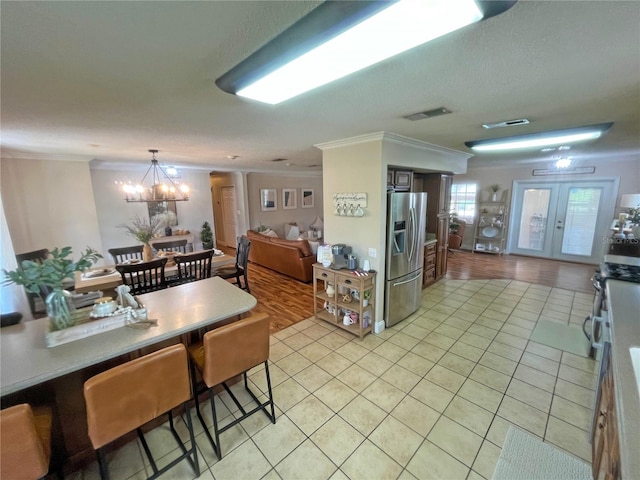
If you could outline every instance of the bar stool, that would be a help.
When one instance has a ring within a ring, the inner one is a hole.
[[[219,435],[261,409],[274,425],[276,420],[268,365],[270,324],[268,314],[257,314],[252,316],[210,331],[205,334],[202,342],[191,345],[189,351],[191,361],[197,415],[218,459],[223,458]],[[243,415],[220,429],[216,414],[214,388],[221,384]],[[247,371],[263,362],[266,375],[268,391],[268,401],[261,403],[256,396],[249,388],[247,380]],[[227,381],[240,374],[244,376],[244,387],[258,406],[247,412],[243,407],[227,385]],[[215,441],[212,437],[201,414],[198,395],[208,390],[212,413]],[[198,390],[196,383],[196,368],[205,383],[205,388]],[[270,413],[265,409],[270,405]]]
[[[30,405],[25,403],[4,409],[0,413],[0,479],[33,479],[44,478],[48,471],[51,454],[51,431],[52,417],[50,409],[46,407],[37,407],[32,409]]]
[[[88,435],[97,455],[102,480],[109,478],[105,454],[105,446],[120,437],[135,429],[141,442],[153,471],[149,479],[154,479],[184,459],[188,460],[195,472],[196,476],[200,474],[193,428],[189,411],[186,404],[191,398],[191,389],[186,348],[181,344],[177,344],[114,367],[87,380],[84,385],[84,394],[87,410]],[[140,427],[165,413],[168,415],[170,428],[182,454],[159,471]],[[186,422],[192,447],[188,451],[174,428],[172,409],[184,404]]]

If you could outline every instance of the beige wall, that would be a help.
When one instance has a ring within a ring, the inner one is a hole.
[[[317,145],[323,152],[323,179],[325,226],[325,241],[329,243],[344,243],[351,246],[360,264],[365,259],[369,258],[372,268],[378,272],[378,279],[376,287],[376,321],[381,321],[383,316],[386,234],[386,176],[387,166],[396,166],[427,171],[439,171],[443,169],[447,171],[466,171],[466,159],[468,155],[384,132]],[[333,193],[367,193],[368,204],[363,217],[338,216],[333,214]],[[368,257],[368,248],[375,248],[377,254],[375,258]]]
[[[295,221],[303,223],[306,228],[311,224],[317,215],[323,218],[323,178],[320,173],[301,175],[250,173],[247,176],[247,194],[249,210],[249,229],[255,229],[261,225],[268,226],[276,231],[280,237],[284,236],[284,224]],[[277,199],[277,211],[262,212],[260,206],[260,190],[265,188],[276,189]],[[289,189],[295,189],[297,194],[297,209],[282,209],[282,188]],[[314,189],[314,208],[302,208],[301,189],[310,188]]]
[[[103,247],[98,224],[98,216],[95,204],[91,173],[88,163],[64,161],[47,161],[23,159],[8,159],[4,158],[0,161],[1,189],[5,213],[15,254],[45,248],[71,246],[76,257],[89,245],[101,252]]]

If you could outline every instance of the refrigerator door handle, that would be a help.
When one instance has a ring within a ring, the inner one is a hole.
[[[413,256],[415,252],[416,244],[416,235],[417,231],[415,227],[415,208],[410,208],[409,225],[409,229],[411,241],[411,246],[409,254],[409,259],[410,263],[413,259]]]
[[[395,282],[391,285],[394,287],[402,285],[413,282],[419,278],[422,272],[421,273],[410,279],[400,282]]]

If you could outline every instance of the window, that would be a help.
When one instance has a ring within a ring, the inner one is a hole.
[[[453,184],[451,191],[451,200],[450,211],[456,213],[458,217],[468,223],[473,223],[475,219],[476,209],[477,184],[473,183],[468,184]]]

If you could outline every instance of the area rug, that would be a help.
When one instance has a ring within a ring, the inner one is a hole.
[[[493,475],[492,480],[591,480],[591,466],[583,461],[576,458],[549,444],[543,442],[537,438],[517,428],[510,426]]]
[[[529,339],[538,343],[585,357],[589,357],[590,344],[580,326],[574,325],[567,325],[551,321],[539,320]]]

